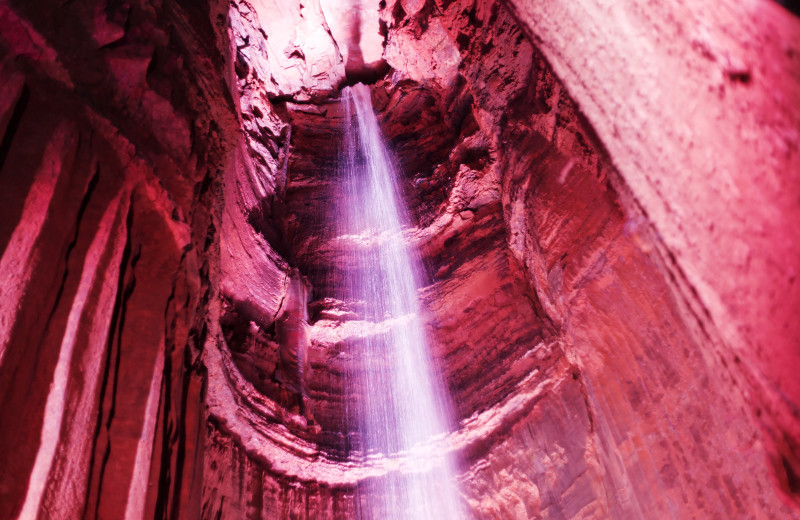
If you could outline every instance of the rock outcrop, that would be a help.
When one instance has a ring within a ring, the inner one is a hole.
[[[214,21],[227,19],[227,6],[209,3],[200,8],[116,2],[11,2],[0,2],[0,42],[2,61],[0,181],[3,195],[0,392],[3,404],[0,516],[4,518],[90,518],[199,516],[199,494],[205,430],[204,370],[198,360],[207,333],[205,308],[217,289],[209,282],[209,265],[218,254],[216,227],[220,172],[229,161],[227,151],[240,133],[228,88],[222,78],[229,60],[222,58],[228,36]]]
[[[364,458],[348,407],[364,391],[346,383],[354,362],[347,345],[381,328],[363,323],[357,306],[334,299],[349,252],[335,228],[338,189],[336,166],[345,115],[337,94],[346,83],[369,81],[376,112],[405,175],[400,181],[413,217],[406,237],[420,251],[430,276],[420,293],[434,357],[450,392],[455,418],[452,433],[424,448],[453,451],[463,500],[475,518],[800,518],[799,322],[797,280],[800,256],[793,226],[800,218],[797,145],[800,102],[800,20],[767,0],[744,5],[725,0],[712,6],[654,5],[637,0],[614,6],[509,0],[302,2],[199,2],[0,0],[0,282],[0,396],[4,418],[0,431],[0,517],[10,518],[357,518],[370,482],[411,469],[404,456]],[[312,284],[306,361],[287,347],[279,317],[302,273]],[[297,395],[307,393],[313,423]]]

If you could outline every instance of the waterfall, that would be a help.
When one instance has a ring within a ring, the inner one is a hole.
[[[384,141],[373,110],[368,87],[359,84],[343,90],[345,110],[345,142],[339,157],[339,173],[344,191],[337,217],[346,265],[345,294],[341,296],[362,319],[361,334],[347,346],[355,362],[350,386],[359,397],[350,415],[358,426],[361,450],[367,460],[383,460],[391,469],[387,475],[370,481],[360,493],[361,517],[380,519],[429,519],[442,520],[465,517],[454,477],[453,462],[448,455],[446,438],[451,422],[448,401],[440,378],[431,361],[421,315],[418,294],[422,272],[418,256],[403,237],[403,228],[407,221],[405,206],[397,187],[398,168]]]

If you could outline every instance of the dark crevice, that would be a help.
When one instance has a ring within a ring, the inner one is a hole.
[[[113,356],[114,358],[113,378],[111,384],[110,402],[108,408],[108,416],[105,422],[105,429],[107,433],[107,442],[102,463],[99,470],[97,485],[98,489],[97,500],[95,504],[95,518],[99,518],[99,509],[101,501],[105,473],[110,455],[112,443],[110,432],[112,424],[116,411],[115,407],[117,399],[121,359],[122,343],[128,304],[136,284],[134,270],[141,253],[139,250],[131,256],[128,280],[121,294],[118,326]],[[128,226],[132,225],[133,213],[131,208],[128,215]],[[112,349],[109,349],[109,357],[112,356]],[[126,248],[131,243],[129,238]],[[130,234],[130,226],[127,232]]]
[[[191,355],[188,345],[184,349],[184,355],[187,359],[186,363],[187,369],[184,373],[183,395],[181,397],[181,418],[178,430],[174,432],[174,437],[178,443],[178,449],[176,453],[175,470],[175,478],[172,484],[173,489],[172,506],[170,513],[170,518],[179,518],[181,503],[180,502],[182,480],[184,471],[185,443],[185,420],[187,387],[190,380],[190,371],[188,367]],[[177,347],[173,333],[177,310],[175,301],[176,285],[174,282],[172,290],[167,300],[164,314],[165,334],[165,368],[167,359],[171,359]],[[169,457],[163,463],[162,468],[169,468]],[[185,257],[184,253],[179,264],[179,270],[183,264]],[[213,224],[210,224],[209,235],[214,233]],[[165,371],[163,378],[169,378],[171,373]],[[205,242],[208,243],[208,235]]]
[[[402,22],[406,15],[406,14],[402,7],[401,2],[396,2],[393,8],[392,13],[392,18],[396,27]]]
[[[192,371],[191,364],[191,353],[188,348],[184,350],[184,362],[185,374],[182,381],[181,398],[181,405],[178,428],[174,433],[177,446],[175,454],[175,477],[173,487],[172,505],[170,513],[170,518],[180,518],[181,496],[181,490],[183,481],[186,452],[186,416],[190,384]],[[202,337],[198,340],[202,343]]]
[[[66,286],[69,275],[69,259],[78,241],[81,223],[99,179],[99,164],[88,184],[87,189],[82,200],[77,214],[75,227],[73,235],[67,247],[65,255],[65,269],[56,295],[55,302],[51,310],[45,323],[51,323],[54,315],[57,311]]]
[[[105,359],[98,401],[98,419],[95,426],[92,445],[94,447],[89,462],[89,474],[82,518],[86,518],[87,510],[91,501],[93,476],[95,465],[95,459],[97,455],[97,449],[103,429],[103,413],[110,374],[112,354],[114,341],[123,311],[125,286],[128,266],[131,254],[131,247],[130,238],[127,238],[120,262],[115,302],[107,337],[106,342]],[[126,232],[129,236],[132,221],[132,209],[129,209],[126,219]],[[97,505],[99,501],[102,476],[101,472],[99,479],[97,498],[97,503],[95,507],[95,519],[97,516]],[[102,467],[106,466],[110,450],[106,448],[103,453]]]
[[[162,386],[162,392],[164,396],[161,419],[162,427],[160,471],[158,483],[158,490],[154,515],[155,519],[163,519],[168,518],[167,511],[169,499],[169,492],[172,482],[170,464],[173,428],[170,418],[172,411],[172,380],[171,375],[173,370],[172,363],[172,353],[165,346],[164,371]],[[188,337],[191,341],[193,330]]]
[[[740,83],[746,85],[750,83],[752,79],[752,75],[751,71],[747,70],[730,70],[725,72],[725,73],[730,80],[735,83]]]
[[[792,495],[800,495],[800,477],[795,471],[793,467],[791,462],[786,457],[782,457],[781,461],[786,478],[786,482],[789,490]]]
[[[0,145],[0,174],[2,174],[3,168],[14,139],[19,128],[21,121],[29,103],[30,97],[30,90],[27,85],[24,85],[17,101],[14,107],[12,115],[8,123]]]
[[[164,382],[168,379],[169,375],[166,371],[166,365],[163,364],[161,374],[161,383],[159,387],[159,396],[158,407],[156,411],[156,422],[155,429],[151,444],[151,452],[152,456],[148,470],[148,483],[152,475],[153,466],[157,460],[156,455],[159,451],[159,437],[158,435],[159,429],[164,426],[158,424],[162,415],[162,411],[169,399],[169,395],[165,393],[165,387]],[[168,466],[164,465],[164,452],[162,449],[161,453],[162,455],[158,469],[159,483],[162,475],[168,471]],[[148,501],[151,491],[147,491],[146,502]],[[158,517],[154,511],[154,519]],[[156,511],[159,509],[156,506]],[[166,361],[166,352],[165,359]]]
[[[121,324],[118,338],[115,359],[114,375],[112,386],[111,405],[109,411],[109,415],[105,427],[108,433],[108,437],[101,465],[100,466],[98,478],[98,488],[97,499],[95,503],[95,518],[100,518],[99,511],[103,489],[105,473],[111,452],[112,442],[110,434],[111,423],[115,414],[115,406],[119,373],[121,350],[121,344],[122,326]],[[123,306],[121,321],[124,321],[124,317],[125,311]],[[125,300],[127,301],[130,295],[126,293]],[[132,293],[132,286],[130,290]]]

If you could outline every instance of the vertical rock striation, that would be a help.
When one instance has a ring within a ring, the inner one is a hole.
[[[117,518],[197,516],[204,424],[202,368],[195,362],[205,335],[204,317],[209,293],[209,250],[215,242],[215,183],[238,127],[227,87],[221,80],[224,62],[218,49],[228,35],[212,25],[219,15],[224,25],[227,6],[211,5],[190,9],[146,3],[90,2],[67,4],[10,1],[0,4],[0,50],[3,84],[0,105],[0,182],[3,196],[2,243],[3,286],[0,325],[0,389],[4,414],[0,514],[4,518]]]

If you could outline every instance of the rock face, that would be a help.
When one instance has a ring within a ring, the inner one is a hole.
[[[333,299],[349,251],[336,236],[334,208],[340,197],[336,163],[345,115],[337,94],[342,85],[368,79],[381,125],[405,173],[402,184],[413,220],[407,234],[430,271],[421,295],[433,355],[450,392],[456,422],[450,435],[431,447],[455,455],[462,498],[475,518],[800,518],[799,320],[800,292],[796,289],[800,258],[794,223],[800,221],[797,144],[800,115],[800,20],[774,3],[657,6],[636,0],[620,4],[472,0],[352,2],[201,2],[1,0],[0,5],[0,282],[0,441],[0,518],[357,518],[370,481],[410,469],[404,458],[364,458],[347,408],[361,393],[345,383],[354,363],[347,350],[363,327],[358,309]],[[288,381],[275,370],[289,366],[278,320],[301,272],[313,285],[307,359]],[[310,423],[297,396],[306,392],[315,420]]]
[[[0,388],[3,406],[0,518],[98,518],[199,515],[199,495],[205,425],[203,368],[196,362],[208,331],[204,324],[208,299],[215,289],[209,282],[209,251],[217,249],[216,212],[219,172],[228,162],[227,150],[238,135],[238,125],[222,75],[226,65],[218,50],[227,44],[228,34],[213,25],[218,16],[226,20],[226,6],[208,4],[201,8],[153,6],[148,3],[92,2],[73,4],[26,2],[0,2],[0,50],[2,73],[0,176],[2,187],[2,301],[0,313]]]

